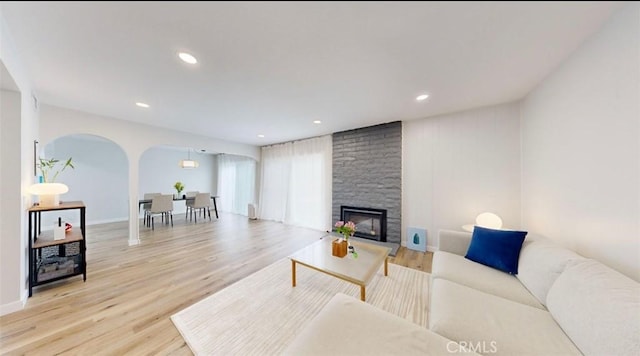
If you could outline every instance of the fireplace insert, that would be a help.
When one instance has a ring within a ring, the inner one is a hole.
[[[387,210],[383,209],[365,208],[361,207],[341,206],[340,211],[341,221],[351,221],[355,223],[356,229],[354,236],[360,237],[383,242],[386,242],[386,230]]]

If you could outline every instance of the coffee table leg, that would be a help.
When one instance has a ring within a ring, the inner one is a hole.
[[[292,287],[295,287],[296,285],[296,263],[293,259],[292,262]]]
[[[384,275],[387,276],[388,276],[388,258],[389,257],[385,258],[384,265]]]
[[[364,301],[365,301],[365,286],[361,286],[360,288],[361,296],[361,300]]]

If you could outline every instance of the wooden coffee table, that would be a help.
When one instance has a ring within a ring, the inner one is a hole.
[[[384,263],[384,275],[388,276],[388,258],[391,248],[376,245],[358,241],[352,241],[351,244],[356,250],[358,257],[354,258],[349,254],[341,258],[332,255],[332,241],[338,237],[333,236],[327,236],[321,240],[302,249],[290,256],[292,264],[292,286],[296,287],[296,263],[360,286],[361,294],[361,300],[365,302],[365,288],[382,264]]]

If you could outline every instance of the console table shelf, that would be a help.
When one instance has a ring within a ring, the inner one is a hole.
[[[32,287],[83,274],[83,280],[86,281],[86,241],[85,218],[86,208],[82,201],[73,201],[71,202],[61,202],[59,206],[44,207],[40,206],[34,206],[28,209],[29,231],[29,297],[32,296]],[[66,232],[64,239],[54,240],[52,231],[41,231],[41,213],[49,211],[71,210],[78,209],[80,213],[80,228]]]
[[[65,239],[59,240],[53,240],[53,235],[47,232],[43,233],[33,245],[32,248],[35,249],[49,246],[53,246],[61,244],[64,244],[83,240],[83,236],[81,232],[75,231],[71,231],[66,233]]]

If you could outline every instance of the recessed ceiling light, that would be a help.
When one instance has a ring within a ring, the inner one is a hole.
[[[264,138],[266,136],[262,134],[258,134],[257,137],[262,138]]]
[[[148,104],[141,102],[136,102],[136,105],[139,107],[145,108],[149,108],[150,106]]]
[[[195,64],[197,63],[197,59],[192,55],[188,53],[184,52],[179,52],[178,55],[180,59],[187,63],[191,64]]]
[[[314,120],[313,123],[316,124],[320,124],[323,122],[319,120]]]
[[[420,95],[417,97],[416,98],[417,101],[422,101],[428,98],[430,96],[427,94],[422,94],[424,95]]]

